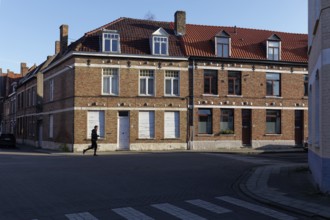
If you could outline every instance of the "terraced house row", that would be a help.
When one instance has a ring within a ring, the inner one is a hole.
[[[90,144],[90,132],[94,125],[99,125],[100,140],[99,145],[102,151],[123,150],[170,150],[174,149],[211,150],[221,148],[238,148],[243,147],[264,148],[278,146],[299,146],[307,136],[308,77],[307,62],[307,35],[245,28],[186,24],[186,15],[184,11],[177,11],[174,16],[174,22],[165,22],[127,18],[121,18],[87,33],[78,40],[68,45],[68,25],[60,26],[60,40],[55,45],[55,55],[51,56],[42,64],[31,70],[17,85],[16,96],[17,103],[15,128],[18,141],[39,147],[80,151]]]

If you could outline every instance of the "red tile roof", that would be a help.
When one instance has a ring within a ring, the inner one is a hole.
[[[215,57],[215,48],[214,37],[221,31],[227,32],[231,38],[231,58],[242,59],[263,60],[267,60],[266,55],[266,43],[268,38],[275,34],[281,39],[282,46],[281,61],[292,62],[302,62],[307,63],[307,43],[308,39],[306,34],[299,34],[279,32],[275,31],[240,28],[229,27],[197,25],[191,24],[186,24],[186,35],[182,37],[175,36],[174,31],[174,22],[164,22],[125,18],[119,18],[119,19],[87,33],[80,39],[69,46],[69,49],[77,51],[100,52],[100,34],[103,29],[116,30],[120,33],[121,43],[121,54],[151,55],[150,46],[150,35],[161,27],[169,34],[169,56],[186,56]]]
[[[307,62],[307,43],[308,39],[306,34],[296,34],[272,31],[241,28],[236,28],[236,32],[234,27],[208,26],[187,24],[186,34],[183,38],[184,44],[184,49],[187,56],[215,57],[215,44],[214,39],[215,35],[224,30],[231,36],[231,58],[244,59],[253,59],[266,60],[266,43],[268,38],[275,34],[281,39],[282,49],[281,60],[291,62]]]
[[[103,29],[112,30],[117,30],[120,34],[121,53],[124,54],[151,55],[150,44],[150,38],[153,32],[157,31],[161,26],[169,35],[169,56],[179,56],[183,57],[185,56],[181,48],[180,43],[180,38],[175,36],[173,29],[169,22],[163,22],[144,20],[125,18],[120,18],[115,21],[94,30],[87,33],[79,40],[73,46],[75,50],[82,51],[97,52],[101,51],[100,46],[100,34]]]

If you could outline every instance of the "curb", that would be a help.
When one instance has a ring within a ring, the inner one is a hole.
[[[290,165],[271,165],[259,167],[252,170],[247,174],[243,180],[243,183],[239,183],[239,187],[243,193],[263,203],[279,207],[279,208],[283,209],[310,217],[320,217],[328,219],[330,218],[330,212],[328,207],[324,206],[314,203],[289,197],[285,193],[268,187],[268,182],[271,174],[279,173],[281,169],[293,170],[299,168],[305,168],[309,167],[305,164],[294,164]]]

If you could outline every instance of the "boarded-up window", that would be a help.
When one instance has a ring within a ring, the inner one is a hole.
[[[154,138],[154,129],[155,131],[154,124],[154,112],[150,111],[142,111],[144,112],[139,112],[139,138]]]
[[[164,127],[165,133],[165,138],[179,138],[180,136],[180,125],[179,112],[165,112],[164,118],[164,122],[165,128]]]
[[[104,137],[104,111],[88,111],[87,128],[87,138],[91,139],[91,132],[93,128],[94,130],[94,126],[98,126],[98,134],[100,137]]]

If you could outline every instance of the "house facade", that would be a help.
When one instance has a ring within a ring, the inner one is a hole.
[[[194,149],[211,150],[221,148],[238,148],[246,146],[259,149],[289,146],[301,146],[308,135],[308,94],[307,35],[231,27],[192,25],[186,25],[186,30],[182,40],[186,54],[189,58],[191,85],[190,92],[192,96],[190,102],[193,111],[190,124],[190,140]]]
[[[39,102],[18,110],[20,141],[45,148],[81,151],[90,144],[90,132],[95,125],[99,125],[99,151],[126,150],[172,150],[176,149],[207,150],[222,148],[238,148],[246,146],[256,148],[291,146],[300,146],[307,135],[307,110],[308,102],[306,90],[307,70],[307,35],[230,27],[196,25],[186,24],[186,13],[178,10],[174,17],[174,22],[164,22],[125,18],[121,18],[87,33],[78,40],[68,45],[69,26],[65,25],[60,26],[60,39],[55,45],[55,55],[22,80],[18,94],[38,91]],[[34,131],[26,131],[32,126]],[[19,95],[25,99],[30,96]]]
[[[309,165],[311,171],[314,179],[320,190],[330,194],[330,137],[328,132],[330,123],[329,106],[329,90],[330,88],[328,83],[330,80],[330,41],[329,37],[330,11],[330,2],[325,0],[315,0],[308,3],[309,17],[309,40],[308,44],[309,48],[308,52],[309,56],[309,74],[310,78],[309,83],[309,95],[310,99],[309,108],[309,125],[309,151],[308,155]]]

